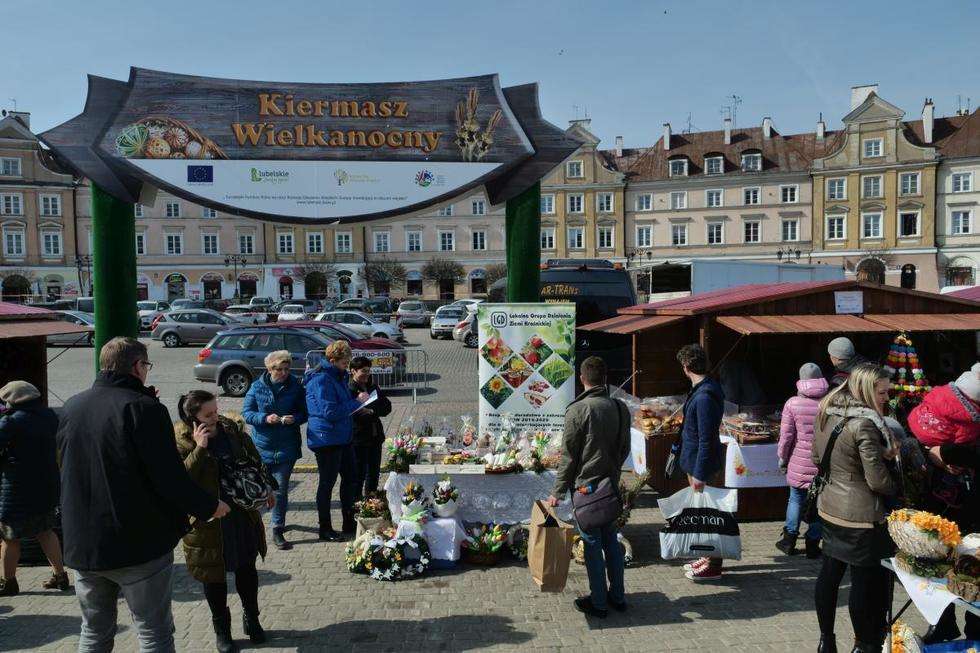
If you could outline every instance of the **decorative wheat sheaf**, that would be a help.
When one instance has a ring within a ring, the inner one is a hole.
[[[478,108],[479,92],[474,88],[469,91],[465,102],[459,102],[456,107],[456,136],[455,141],[460,150],[463,159],[469,162],[481,160],[489,151],[493,144],[493,133],[499,124],[502,117],[502,112],[499,108],[493,112],[488,121],[485,129],[481,132],[481,126],[476,116]]]

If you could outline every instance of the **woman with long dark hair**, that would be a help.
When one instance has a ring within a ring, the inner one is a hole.
[[[177,448],[192,479],[204,489],[231,506],[231,512],[223,519],[194,523],[193,528],[182,540],[188,570],[193,577],[203,583],[205,596],[211,612],[218,652],[225,653],[237,651],[237,646],[231,636],[231,618],[227,603],[226,572],[234,573],[236,590],[242,602],[244,631],[253,643],[265,642],[265,635],[259,621],[256,557],[261,554],[264,559],[267,551],[263,525],[258,510],[239,507],[225,488],[232,484],[236,466],[243,464],[261,465],[260,455],[244,430],[244,424],[219,414],[215,395],[202,390],[194,390],[181,397],[178,406],[180,421],[175,424]],[[271,495],[268,504],[271,508],[275,500]]]

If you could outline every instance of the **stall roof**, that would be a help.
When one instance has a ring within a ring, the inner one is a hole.
[[[946,293],[944,296],[949,297],[953,297],[958,299],[974,301],[980,302],[980,286],[971,286],[963,289]]]
[[[748,335],[757,334],[839,333],[880,332],[890,332],[896,329],[853,315],[791,315],[773,316],[763,315],[761,316],[718,316],[717,321],[739,333]]]
[[[0,322],[0,340],[40,336],[90,332],[92,328],[56,320],[26,320],[22,321],[9,321]]]
[[[701,293],[685,297],[620,309],[621,314],[685,314],[689,315],[722,310],[739,305],[748,304],[788,297],[799,294],[808,294],[816,291],[849,288],[857,284],[853,281],[830,280],[830,281],[787,282],[770,284],[750,284]]]
[[[865,319],[888,327],[894,331],[967,331],[980,330],[980,314],[972,313],[961,314],[957,313],[947,314],[906,314],[864,315]]]
[[[37,317],[42,315],[54,317],[54,312],[43,308],[9,302],[0,302],[0,318],[4,319],[17,318],[23,316]]]
[[[609,333],[626,335],[671,324],[683,320],[685,316],[657,316],[635,315],[620,315],[601,321],[578,327],[579,329],[589,331],[601,331]]]

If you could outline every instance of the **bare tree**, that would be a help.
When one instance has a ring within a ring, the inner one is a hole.
[[[391,287],[396,284],[404,284],[407,278],[407,271],[401,263],[388,259],[381,259],[364,264],[363,275],[370,288],[376,292],[391,293]]]
[[[331,261],[317,261],[305,259],[294,267],[295,275],[303,279],[305,289],[305,293],[308,298],[320,299],[327,296],[331,282],[335,277],[335,264]]]
[[[486,267],[485,272],[485,279],[488,288],[501,279],[505,279],[507,276],[507,265],[500,263],[492,264]]]
[[[450,259],[432,258],[423,267],[421,272],[424,279],[438,283],[444,281],[451,281],[455,283],[459,283],[463,281],[466,275],[464,267],[458,262]]]

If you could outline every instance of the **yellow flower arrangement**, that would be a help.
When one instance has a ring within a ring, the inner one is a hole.
[[[955,523],[929,512],[905,509],[892,511],[887,518],[889,522],[907,522],[933,536],[937,537],[944,544],[950,547],[955,547],[961,542],[961,536],[958,527]]]
[[[499,393],[504,387],[504,383],[499,377],[495,377],[491,379],[489,385],[489,389],[494,393]]]

